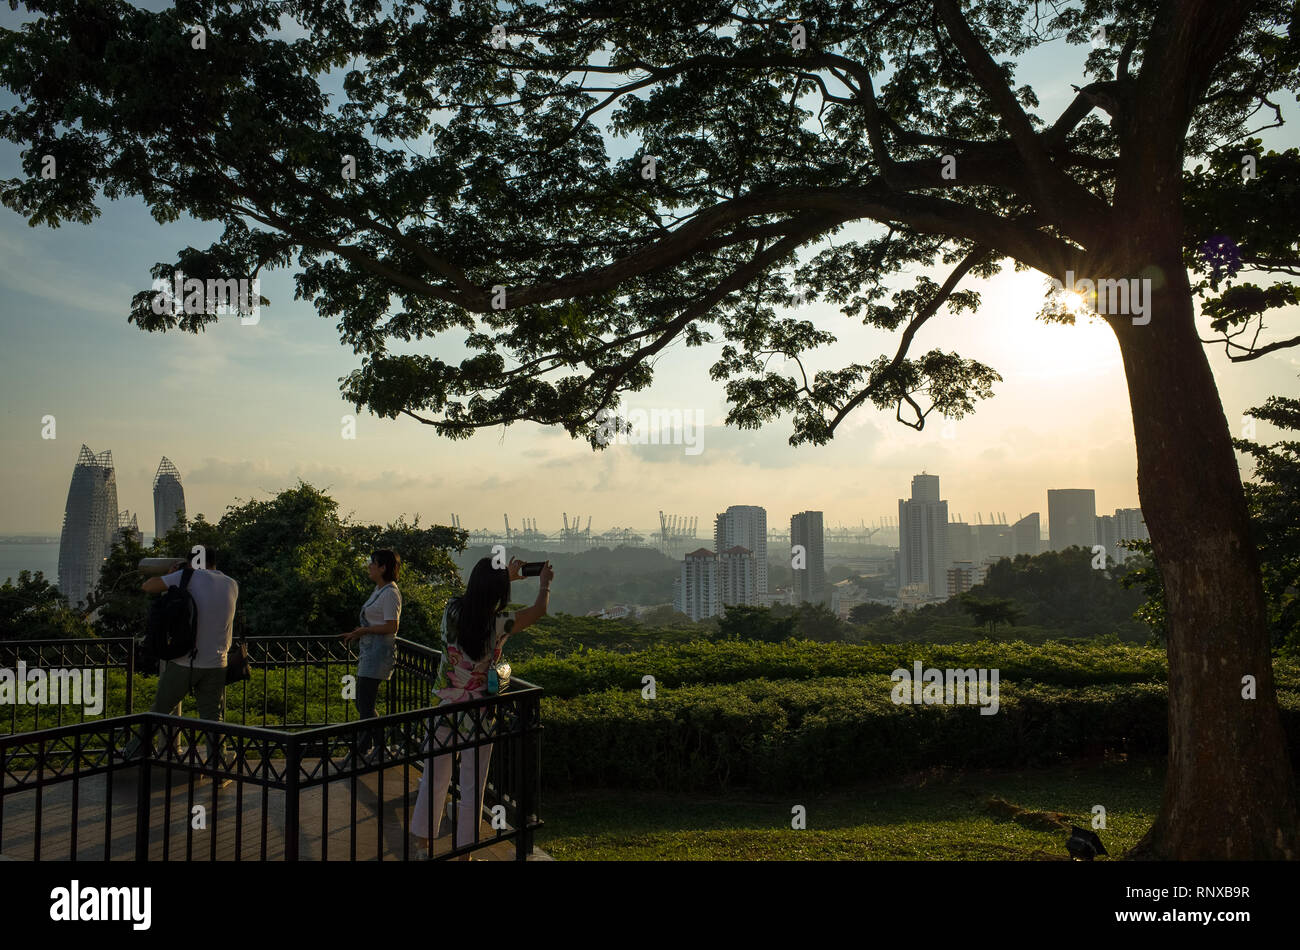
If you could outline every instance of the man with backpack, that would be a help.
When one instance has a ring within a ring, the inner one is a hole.
[[[161,577],[150,577],[141,586],[146,593],[164,594],[164,600],[151,615],[149,636],[154,650],[166,663],[160,671],[156,696],[150,712],[173,713],[187,693],[193,692],[197,700],[199,719],[223,721],[227,658],[231,646],[238,593],[238,583],[217,569],[218,553],[211,549],[205,549],[205,569],[196,569],[183,561],[174,572]],[[132,757],[140,744],[133,741],[123,752]],[[216,765],[214,749],[209,745],[209,759]]]

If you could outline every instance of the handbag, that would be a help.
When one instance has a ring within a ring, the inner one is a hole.
[[[251,679],[251,674],[246,643],[242,638],[233,644],[227,655],[226,678],[226,684],[231,685],[237,682]]]
[[[231,685],[251,678],[251,671],[249,663],[247,646],[243,631],[243,617],[242,613],[237,617],[242,631],[233,642],[231,647],[227,654],[226,677],[226,685]]]
[[[489,668],[487,680],[487,694],[497,694],[505,691],[509,688],[511,673],[511,667],[509,663],[504,661]]]

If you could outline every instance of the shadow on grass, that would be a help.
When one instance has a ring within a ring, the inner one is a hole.
[[[1028,811],[1058,812],[1081,826],[1090,827],[1095,805],[1105,808],[1106,828],[1097,830],[1112,854],[1121,854],[1138,841],[1154,819],[1163,785],[1163,759],[1135,759],[1012,771],[939,770],[812,795],[770,796],[740,790],[728,795],[677,795],[601,790],[544,796],[545,826],[537,843],[560,860],[1046,860],[1066,859],[1065,831],[1028,827],[988,810],[990,798],[1002,799]],[[796,805],[804,807],[806,828],[798,831],[790,826]]]

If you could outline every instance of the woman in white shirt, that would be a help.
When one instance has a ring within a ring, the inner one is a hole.
[[[360,615],[361,625],[342,635],[345,641],[360,640],[357,667],[356,703],[360,719],[374,718],[379,683],[391,677],[395,663],[396,641],[401,609],[401,597],[396,583],[400,570],[400,557],[392,550],[382,549],[373,552],[367,569],[375,588],[363,606]],[[369,754],[374,744],[374,736],[363,732],[359,738],[360,746],[357,751],[362,755]]]

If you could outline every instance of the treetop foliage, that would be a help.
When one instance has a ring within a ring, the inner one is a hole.
[[[155,279],[253,277],[268,269],[295,267],[296,294],[332,320],[362,364],[341,382],[345,397],[383,417],[412,416],[452,439],[520,419],[558,425],[600,447],[600,413],[650,385],[656,361],[673,342],[722,344],[711,375],[726,384],[729,424],[752,428],[790,412],[793,444],[826,442],[851,410],[867,401],[919,429],[932,411],[960,419],[1001,379],[992,368],[941,349],[911,354],[912,337],[937,312],[977,309],[980,295],[957,286],[967,274],[989,277],[1008,259],[1049,275],[1107,273],[1115,227],[1177,190],[1145,187],[1161,175],[1182,175],[1182,160],[1247,140],[1278,90],[1296,88],[1298,36],[1287,0],[1189,5],[1151,0],[762,2],[739,9],[717,0],[676,3],[515,0],[386,4],[370,0],[184,0],[155,13],[115,0],[24,0],[35,19],[0,34],[0,81],[21,100],[0,117],[0,135],[24,146],[23,175],[0,185],[0,199],[35,225],[94,220],[98,198],[142,197],[159,223],[189,215],[223,227],[209,248],[185,248],[152,269]],[[850,321],[903,332],[896,353],[822,367],[833,333],[781,311],[802,295],[836,305]],[[1092,45],[1075,95],[1061,115],[1039,115],[1039,93],[1017,79],[1018,59],[1056,40]],[[137,293],[129,318],[145,330],[201,331],[217,315],[153,310],[154,292]],[[472,354],[454,364],[418,344],[459,329]],[[916,273],[939,263],[952,268],[944,281]],[[41,175],[47,155],[58,165],[54,179]]]

